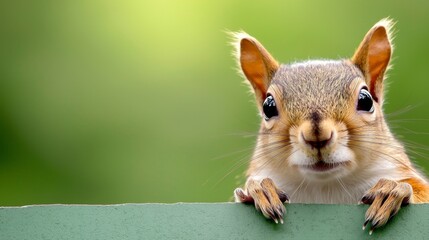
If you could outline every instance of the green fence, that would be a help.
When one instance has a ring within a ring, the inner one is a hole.
[[[134,204],[112,205],[49,205],[0,208],[0,240],[27,239],[35,240],[48,239],[195,239],[367,239],[429,239],[429,205],[425,204],[408,206],[402,209],[387,226],[375,231],[373,235],[369,236],[367,231],[361,231],[367,206],[361,205],[317,205],[291,204],[287,205],[287,212],[284,225],[277,225],[270,221],[264,219],[252,206],[232,203],[180,203],[176,204]]]

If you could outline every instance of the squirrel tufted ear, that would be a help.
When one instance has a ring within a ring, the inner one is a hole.
[[[278,63],[260,43],[254,38],[243,32],[238,33],[233,33],[234,40],[238,57],[238,63],[243,73],[252,86],[259,108],[266,97],[266,93],[272,77],[279,67]]]
[[[381,103],[383,98],[383,81],[386,70],[389,66],[389,61],[390,61],[393,48],[391,41],[392,30],[394,23],[391,19],[385,18],[376,23],[368,32],[359,46],[351,60],[356,66],[360,68],[364,75],[370,92],[374,100]]]

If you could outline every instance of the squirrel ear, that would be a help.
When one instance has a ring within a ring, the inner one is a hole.
[[[380,102],[383,96],[383,84],[384,74],[389,65],[393,48],[391,42],[392,28],[394,24],[392,20],[387,18],[381,20],[370,29],[359,46],[351,60],[356,66],[360,68],[364,75],[371,94],[375,101]]]
[[[234,34],[234,38],[236,39],[238,59],[238,61],[242,71],[252,86],[254,91],[257,102],[261,104],[265,99],[267,90],[269,86],[272,77],[279,67],[278,63],[258,41],[254,38],[242,32]]]

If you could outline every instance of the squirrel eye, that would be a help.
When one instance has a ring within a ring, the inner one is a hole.
[[[272,95],[268,95],[264,101],[263,106],[263,110],[265,117],[264,115],[265,120],[269,120],[271,117],[278,116],[278,112],[277,110],[275,101]]]
[[[357,110],[366,111],[371,113],[374,112],[373,100],[371,95],[368,91],[368,90],[364,88],[360,90],[358,98]]]

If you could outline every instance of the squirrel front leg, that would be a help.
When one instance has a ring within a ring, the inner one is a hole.
[[[364,230],[369,222],[371,224],[370,235],[377,228],[386,224],[390,218],[397,214],[401,207],[410,203],[420,203],[429,201],[429,185],[420,180],[415,178],[411,178],[400,181],[397,181],[385,179],[380,179],[375,186],[366,192],[360,203],[371,204],[365,215],[365,221],[363,227]]]
[[[283,204],[285,202],[289,202],[288,196],[281,190],[276,187],[274,183],[271,178],[266,178],[261,181],[259,181],[249,178],[246,183],[244,191],[242,188],[238,188],[234,191],[235,201],[243,203],[254,203],[256,209],[261,211],[263,215],[267,218],[271,218],[277,223],[279,222],[283,224],[283,217],[286,211],[286,210]]]
[[[370,206],[366,212],[365,217],[365,221],[363,226],[363,230],[365,229],[368,223],[371,223],[371,228],[369,234],[371,235],[374,230],[375,229],[382,226],[386,224],[389,219],[395,215],[399,210],[402,205],[408,204],[413,194],[413,190],[410,184],[387,179],[380,179],[373,188],[367,191],[361,200],[361,203],[370,204]]]

